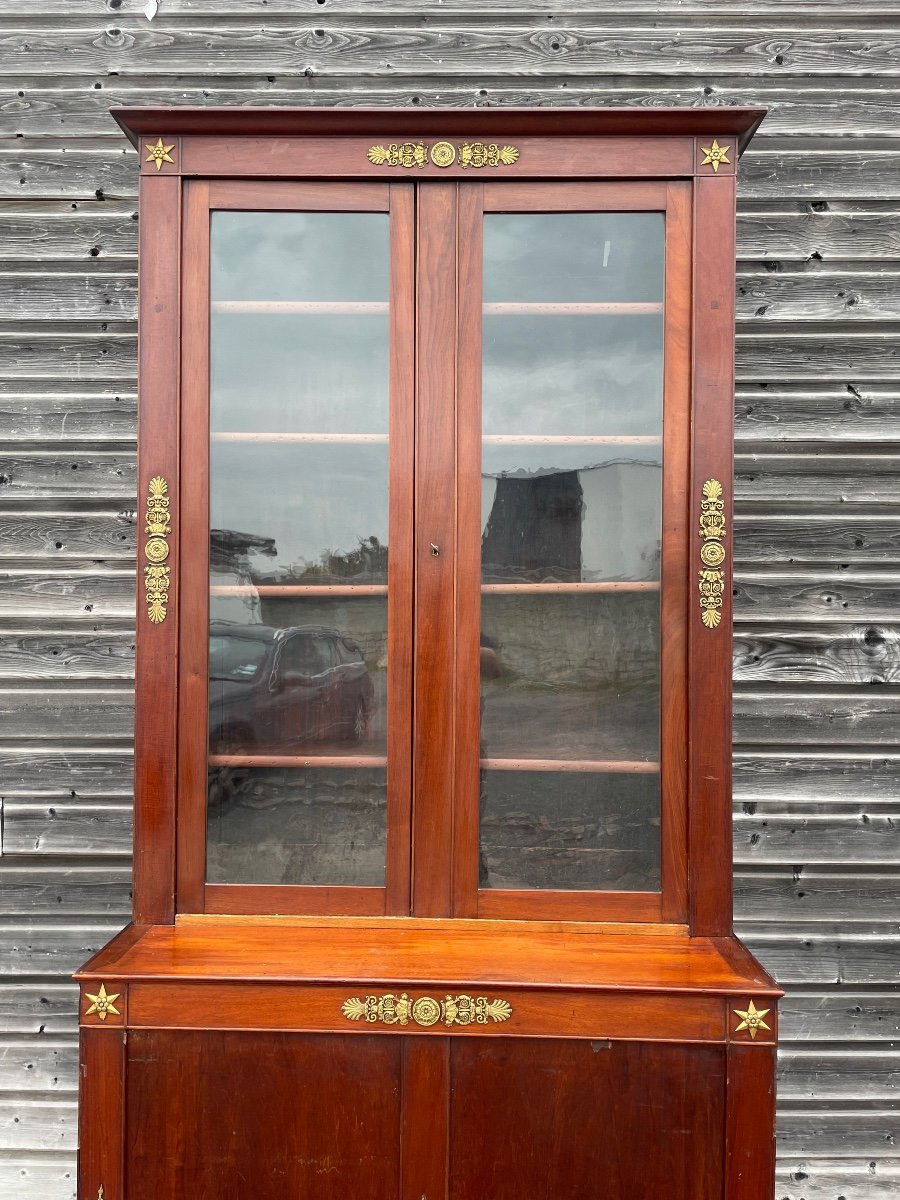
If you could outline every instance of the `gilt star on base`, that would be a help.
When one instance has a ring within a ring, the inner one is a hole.
[[[742,1020],[735,1028],[735,1032],[749,1031],[751,1039],[755,1040],[757,1032],[761,1030],[770,1031],[770,1027],[763,1019],[771,1010],[758,1010],[751,999],[746,1010],[732,1010]]]
[[[711,165],[715,174],[718,172],[719,165],[723,163],[731,166],[728,156],[731,147],[728,145],[724,146],[720,146],[715,138],[710,147],[700,147],[705,156],[700,165]]]
[[[98,1020],[105,1021],[108,1014],[120,1015],[120,1011],[115,1007],[114,1003],[119,997],[121,993],[108,994],[104,984],[101,983],[96,996],[86,992],[86,997],[91,1003],[85,1012],[86,1016],[97,1014]]]
[[[164,145],[163,140],[160,136],[156,144],[145,143],[146,150],[150,151],[147,157],[146,162],[155,162],[158,173],[161,169],[163,162],[173,164],[174,160],[169,152],[174,149],[174,143],[169,145]]]

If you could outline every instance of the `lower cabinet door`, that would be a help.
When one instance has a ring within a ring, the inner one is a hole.
[[[364,1197],[368,1200],[396,1200],[399,1192],[401,1037],[227,1032],[130,1031],[127,1043],[127,1086],[125,1160],[128,1200],[285,1200],[289,1197],[332,1200]]]
[[[723,1194],[725,1057],[723,1047],[620,1042],[459,1037],[452,1041],[450,1059],[449,1200],[655,1200],[720,1200]]]

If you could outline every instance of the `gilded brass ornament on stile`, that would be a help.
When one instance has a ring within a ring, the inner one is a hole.
[[[720,624],[725,586],[725,571],[718,569],[727,557],[722,542],[726,535],[723,492],[722,484],[717,479],[708,479],[703,483],[699,522],[699,534],[703,541],[700,550],[700,557],[703,567],[698,573],[701,619],[706,628],[714,629]]]
[[[147,143],[146,148],[149,152],[146,161],[155,163],[157,173],[162,169],[163,162],[173,164],[174,160],[170,153],[175,148],[175,144],[164,145],[163,140],[160,136],[155,144]]]
[[[145,565],[143,570],[148,619],[155,624],[160,624],[166,619],[170,584],[170,566],[165,564],[170,552],[168,540],[171,530],[170,504],[167,480],[161,476],[155,476],[149,481],[145,525],[145,532],[150,535],[144,546]]]
[[[715,138],[710,147],[700,147],[705,156],[701,161],[701,165],[712,165],[713,172],[717,174],[720,164],[731,165],[728,155],[731,149],[730,145],[720,146]]]
[[[746,1010],[733,1009],[734,1015],[740,1018],[740,1023],[735,1027],[735,1032],[748,1031],[751,1039],[755,1040],[758,1031],[770,1031],[770,1027],[764,1019],[770,1011],[769,1009],[757,1009],[752,998],[748,1003]]]
[[[115,1006],[114,1002],[119,999],[120,993],[108,994],[102,982],[96,994],[85,993],[87,1000],[91,1002],[89,1006],[85,1011],[86,1016],[96,1015],[100,1021],[105,1021],[109,1014],[120,1015],[120,1011]]]
[[[429,1027],[441,1022],[447,1027],[477,1025],[506,1022],[512,1016],[512,1007],[507,1000],[465,995],[447,996],[441,1001],[425,995],[413,1001],[406,992],[398,994],[388,993],[380,996],[350,997],[341,1005],[341,1012],[347,1019],[355,1021],[364,1020],[368,1023],[407,1026],[411,1020],[422,1027]]]
[[[521,153],[516,145],[476,142],[463,142],[457,146],[447,140],[440,140],[427,147],[423,142],[402,142],[371,146],[367,153],[368,160],[374,165],[413,169],[425,167],[429,160],[437,167],[444,169],[458,163],[460,168],[469,169],[493,168],[515,164]]]

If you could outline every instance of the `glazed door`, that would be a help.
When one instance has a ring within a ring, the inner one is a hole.
[[[188,183],[185,202],[181,653],[178,878],[180,911],[684,921],[687,913],[686,782],[686,625],[690,403],[690,184],[482,183],[429,181],[413,184]]]
[[[197,182],[186,187],[184,247],[183,508],[178,870],[179,910],[214,912],[408,913],[409,907],[410,720],[412,597],[411,553],[413,453],[413,190],[411,185]]]
[[[687,917],[686,737],[691,245],[689,183],[513,183],[421,185],[419,198],[416,578],[413,911],[420,914],[544,919],[682,921]]]

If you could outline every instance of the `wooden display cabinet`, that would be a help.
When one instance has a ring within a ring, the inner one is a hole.
[[[134,922],[77,973],[82,992],[80,1200],[278,1200],[290,1196],[376,1200],[771,1200],[777,987],[731,932],[730,611],[735,163],[764,113],[745,109],[378,111],[124,109],[114,114],[140,152],[140,484]]]

